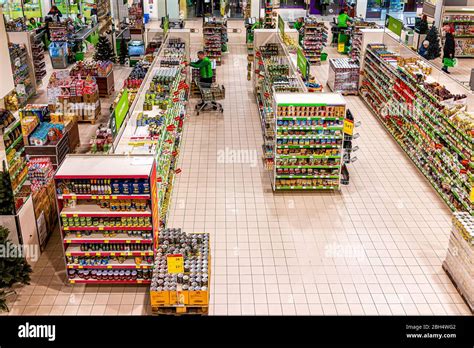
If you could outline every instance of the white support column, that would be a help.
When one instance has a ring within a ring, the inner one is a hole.
[[[0,99],[2,99],[14,89],[14,82],[13,75],[10,62],[10,58],[9,54],[8,45],[7,33],[6,33],[3,14],[0,8],[0,60],[3,64],[0,64],[0,76],[2,76],[2,83],[0,83]]]
[[[368,1],[366,0],[358,0],[356,6],[356,13],[357,17],[360,17],[364,19],[366,18],[367,8]]]
[[[254,17],[259,18],[260,16],[260,0],[249,0],[247,1],[251,1],[251,17]]]
[[[51,8],[51,1],[49,0],[39,0],[41,1],[41,5],[42,13],[43,18],[47,15]]]

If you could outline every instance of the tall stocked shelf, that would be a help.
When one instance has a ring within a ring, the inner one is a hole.
[[[10,63],[12,68],[12,72],[14,80],[16,94],[20,105],[25,105],[28,99],[35,94],[35,78],[32,72],[31,62],[29,61],[28,54],[28,50],[25,44],[21,44],[9,43],[9,47]]]
[[[133,35],[143,35],[144,31],[144,19],[143,4],[142,0],[134,0],[132,4],[129,7],[128,12],[130,23],[130,33]]]
[[[175,176],[180,170],[176,167],[179,154],[179,148],[181,141],[181,136],[189,93],[187,68],[182,63],[189,60],[189,30],[183,29],[169,34],[168,38],[162,47],[151,68],[148,76],[143,84],[144,92],[139,96],[135,109],[131,111],[131,115],[116,148],[114,153],[131,155],[138,154],[151,154],[156,157],[157,175],[157,199],[160,212],[160,225],[165,226]]]
[[[279,43],[268,43],[257,48],[254,80],[254,91],[257,101],[259,111],[262,130],[263,142],[262,148],[264,165],[267,170],[273,170],[274,157],[275,131],[273,125],[275,121],[273,99],[274,92],[300,92],[304,90],[302,82],[298,77]]]
[[[368,43],[377,42],[382,41],[384,29],[378,28],[377,24],[373,22],[357,21],[353,23],[351,34],[351,46],[349,54],[350,58],[357,63],[360,64],[361,57],[363,57],[364,51]]]
[[[154,158],[150,156],[126,156],[108,155],[106,156],[68,156],[55,175],[61,235],[63,243],[68,281],[72,283],[111,284],[131,284],[150,283],[159,224],[159,213],[157,204],[156,169]]]
[[[474,269],[472,265],[474,264],[474,218],[465,212],[460,213],[454,213],[452,220],[452,228],[450,236],[448,249],[445,261],[443,263],[443,267],[450,277],[472,312],[474,312]]]
[[[452,210],[474,212],[470,198],[474,181],[472,155],[474,149],[472,135],[474,115],[466,111],[466,106],[473,105],[468,100],[472,97],[464,88],[440,73],[436,76],[436,71],[424,60],[406,50],[406,57],[389,50],[385,44],[372,44],[367,47],[364,62],[361,95],[372,111]],[[443,82],[459,94],[451,93],[442,83]]]
[[[321,55],[322,51],[326,45],[328,36],[328,32],[324,22],[319,21],[314,17],[310,16],[305,18],[304,31],[302,42],[302,46],[304,53],[310,64],[319,63],[321,62]]]
[[[34,68],[35,76],[37,84],[41,84],[43,80],[46,76],[46,67],[44,51],[44,44],[42,38],[45,32],[35,33],[33,37],[32,47],[32,52]]]
[[[110,1],[106,0],[96,0],[97,10],[97,15],[99,26],[99,34],[102,34],[110,28],[112,24],[112,18],[111,14]]]
[[[343,130],[346,111],[344,98],[340,94],[330,93],[275,93],[273,100],[276,119],[274,125],[275,140],[274,151],[275,161],[272,184],[275,191],[286,190],[323,190],[327,189],[336,190],[340,188],[343,144]]]
[[[474,7],[469,9],[457,10],[454,9],[450,10],[444,10],[442,21],[443,25],[448,25],[452,27],[454,31],[455,49],[455,56],[460,58],[463,57],[474,57]]]
[[[328,86],[330,87],[331,91],[341,93],[345,95],[349,94],[354,95],[358,95],[359,81],[360,75],[359,70],[360,68],[356,61],[349,58],[331,58],[329,61]]]
[[[16,214],[21,208],[30,195],[31,191],[30,187],[27,183],[28,177],[28,171],[25,148],[25,143],[23,138],[20,120],[8,111],[1,111],[1,116],[3,123],[9,125],[0,130],[3,139],[0,143],[0,155],[5,164],[4,173],[8,178],[3,178],[2,183],[2,191],[3,195],[2,210],[11,212],[11,214]]]
[[[217,65],[221,65],[222,59],[223,46],[226,45],[227,39],[227,24],[225,19],[220,19],[205,17],[203,25],[204,49],[205,52],[208,57],[215,60]]]
[[[264,23],[264,28],[267,29],[271,29],[275,28],[275,21],[274,17],[273,12],[274,9],[272,0],[265,0],[265,5],[264,12],[265,10]]]

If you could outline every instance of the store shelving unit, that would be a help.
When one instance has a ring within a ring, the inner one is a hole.
[[[350,58],[356,62],[360,64],[361,57],[363,57],[365,48],[368,43],[379,42],[382,40],[384,31],[382,28],[378,28],[376,23],[372,22],[357,21],[353,25],[353,29],[351,32],[351,48],[349,54]]]
[[[45,33],[35,33],[33,37],[34,37],[31,48],[32,50],[33,61],[36,81],[36,85],[41,84],[43,79],[46,75],[46,68],[44,50],[44,45],[42,41],[42,37]]]
[[[273,14],[273,9],[274,9],[272,0],[266,0],[265,3],[264,29],[271,29],[275,28],[275,22]]]
[[[115,153],[132,155],[137,154],[150,154],[155,156],[157,171],[157,198],[160,214],[160,227],[165,226],[174,180],[177,170],[177,162],[182,130],[188,97],[188,71],[180,62],[189,61],[190,31],[186,29],[171,30],[159,53],[156,57],[142,85],[144,91],[149,90],[153,83],[154,88],[162,89],[161,102],[153,103],[147,95],[153,94],[143,92],[137,97],[135,106],[128,121],[115,149]],[[163,76],[167,76],[166,81],[173,75],[172,81],[164,85],[162,81]]]
[[[7,127],[3,128],[0,132],[2,139],[0,143],[0,157],[6,164],[6,168],[10,174],[11,188],[14,197],[15,211],[19,211],[25,201],[29,198],[31,191],[28,185],[26,185],[28,178],[28,170],[26,158],[25,145],[23,138],[21,127],[21,122],[16,116],[13,121]]]
[[[472,156],[474,149],[471,129],[464,124],[474,121],[474,115],[461,112],[456,105],[466,103],[466,95],[454,95],[437,82],[440,78],[430,77],[431,69],[426,62],[417,57],[413,58],[409,61],[400,59],[399,55],[388,50],[385,44],[373,44],[368,46],[365,56],[361,89],[361,95],[372,111],[452,210],[460,210],[474,213],[470,197],[474,181]]]
[[[213,19],[205,16],[203,26],[203,30],[204,50],[206,54],[210,59],[215,59],[217,66],[221,65],[222,61],[222,46],[226,43],[227,35],[227,27],[225,19]]]
[[[448,25],[452,26],[454,30],[455,48],[455,56],[459,58],[465,57],[470,58],[474,57],[474,7],[459,9],[455,7],[448,8],[444,7],[443,10],[444,10],[442,20],[443,25]]]
[[[304,53],[310,64],[321,63],[321,55],[322,51],[326,45],[327,41],[328,35],[327,29],[324,22],[319,22],[313,17],[306,17],[305,19],[303,40],[302,44]]]
[[[61,234],[63,242],[68,278],[69,283],[137,284],[150,282],[154,256],[154,250],[156,246],[159,222],[159,214],[157,202],[157,182],[155,161],[153,156],[122,156],[118,155],[96,156],[73,156],[67,157],[55,174]]]
[[[35,80],[28,57],[28,51],[25,44],[14,44],[10,43],[9,46],[10,62],[12,69],[13,76],[18,99],[20,105],[25,105],[27,101],[35,92]]]
[[[289,190],[338,190],[340,186],[342,159],[343,135],[343,129],[346,107],[345,99],[339,94],[331,93],[274,93],[274,108],[276,114],[274,151],[275,161],[272,184],[274,191]]]
[[[268,43],[256,50],[256,61],[254,79],[254,91],[259,109],[263,140],[262,151],[263,149],[263,161],[265,168],[273,171],[274,157],[275,134],[273,125],[275,120],[273,108],[273,94],[276,92],[299,92],[303,91],[302,82],[298,77],[291,65],[289,59],[279,43]]]

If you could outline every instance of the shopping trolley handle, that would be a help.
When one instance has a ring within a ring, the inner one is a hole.
[[[198,82],[199,87],[206,89],[210,89],[212,87],[213,83],[202,82]]]

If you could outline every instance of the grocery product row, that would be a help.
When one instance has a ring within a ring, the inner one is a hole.
[[[363,74],[361,90],[362,96],[371,109],[441,196],[453,210],[462,210],[474,213],[471,201],[473,180],[472,170],[473,166],[472,160],[472,126],[474,122],[474,115],[466,110],[470,103],[466,91],[462,86],[457,86],[452,80],[444,79],[452,88],[456,88],[457,93],[451,91],[439,82],[444,81],[432,76],[435,72],[430,66],[419,58],[409,55],[403,56],[390,50],[385,44],[369,44],[364,59]]]

